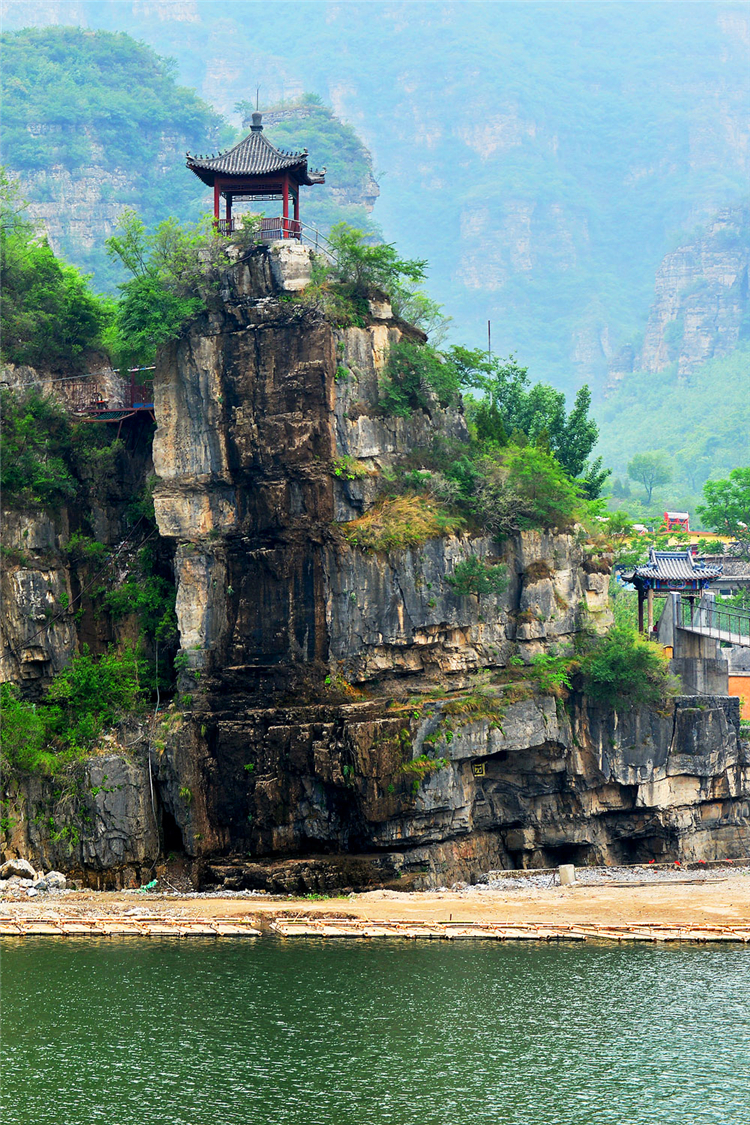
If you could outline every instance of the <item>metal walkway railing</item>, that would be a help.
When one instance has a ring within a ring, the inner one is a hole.
[[[703,603],[695,606],[678,596],[677,601],[677,626],[687,631],[712,638],[732,644],[750,647],[750,613],[726,607]]]

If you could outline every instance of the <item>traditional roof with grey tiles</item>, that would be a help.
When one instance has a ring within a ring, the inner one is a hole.
[[[285,171],[293,172],[298,182],[309,185],[325,182],[325,169],[318,171],[308,170],[307,164],[308,154],[306,149],[296,152],[287,152],[278,149],[264,136],[260,113],[253,113],[253,123],[250,133],[232,148],[216,156],[202,156],[187,154],[186,165],[208,184],[213,183],[214,176],[240,177],[263,176]]]
[[[647,562],[620,572],[623,579],[643,578],[660,579],[670,581],[699,580],[709,580],[722,575],[723,567],[719,565],[710,565],[697,561],[690,551],[661,551],[649,547],[649,557]]]

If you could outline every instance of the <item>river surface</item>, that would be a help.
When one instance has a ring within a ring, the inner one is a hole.
[[[413,942],[246,939],[25,939],[3,941],[2,1125],[406,1125],[747,1125],[750,1121],[750,948]]]

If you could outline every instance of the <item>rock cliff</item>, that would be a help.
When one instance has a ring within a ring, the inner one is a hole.
[[[474,879],[494,867],[744,855],[750,842],[750,765],[735,700],[679,698],[663,714],[641,709],[614,712],[574,692],[565,703],[533,676],[532,657],[568,647],[584,619],[597,628],[608,624],[608,559],[591,557],[576,534],[527,530],[499,543],[471,533],[429,539],[418,547],[375,553],[348,545],[345,527],[374,506],[382,477],[438,431],[462,438],[467,428],[460,408],[442,409],[435,400],[405,419],[381,414],[377,386],[390,344],[416,331],[394,317],[386,300],[374,300],[360,327],[335,328],[315,305],[290,299],[307,283],[311,261],[304,247],[283,245],[251,251],[228,272],[219,300],[159,357],[155,380],[154,505],[160,535],[174,562],[181,650],[180,694],[165,712],[113,737],[107,755],[85,765],[79,790],[53,816],[54,834],[42,827],[52,788],[41,781],[16,786],[11,799],[11,852],[25,839],[47,862],[97,884],[143,879],[153,871],[184,869],[198,885],[308,890],[395,881],[404,888]],[[471,555],[506,564],[508,581],[502,593],[458,595],[445,579]]]
[[[664,258],[656,274],[654,297],[640,355],[627,348],[614,360],[614,378],[634,369],[656,373],[676,363],[679,375],[686,376],[714,356],[726,355],[750,336],[750,294],[748,286],[748,272],[750,268],[750,207],[744,205],[720,211],[707,227]]]

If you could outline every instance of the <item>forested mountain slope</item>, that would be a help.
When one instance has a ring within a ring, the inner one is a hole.
[[[750,163],[748,46],[750,34],[746,9],[734,4],[390,4],[276,3],[272,9],[236,0],[185,0],[181,3],[94,2],[7,4],[5,26],[71,21],[93,28],[125,29],[178,61],[180,76],[226,115],[260,86],[261,108],[312,90],[357,129],[373,153],[382,194],[372,217],[406,254],[431,260],[430,290],[479,345],[490,317],[497,351],[515,351],[537,376],[570,386],[591,375],[604,379],[609,361],[645,325],[657,266],[684,235],[745,191]]]
[[[230,146],[241,134],[192,91],[175,83],[174,64],[125,34],[69,28],[27,29],[4,37],[2,162],[18,177],[33,216],[42,219],[55,248],[84,269],[94,271],[98,287],[110,287],[116,275],[103,246],[124,206],[135,207],[148,224],[156,223],[169,215],[192,221],[213,207],[210,191],[184,168],[184,150],[203,152]],[[379,193],[369,152],[353,128],[342,122],[313,94],[266,112],[264,120],[272,140],[282,149],[308,148],[312,165],[328,168],[328,183],[305,195],[303,220],[324,232],[341,219],[368,228],[368,215]],[[247,115],[251,103],[240,102],[236,110]]]
[[[31,214],[43,220],[54,247],[85,270],[95,270],[98,287],[106,287],[116,275],[103,246],[124,206],[136,207],[150,223],[172,214],[181,219],[197,219],[206,206],[206,188],[184,169],[185,148],[203,151],[233,137],[233,130],[193,91],[177,84],[174,65],[124,33],[93,33],[75,28],[38,29],[31,29],[3,36],[3,115],[2,162],[19,177],[21,190],[31,204]]]

